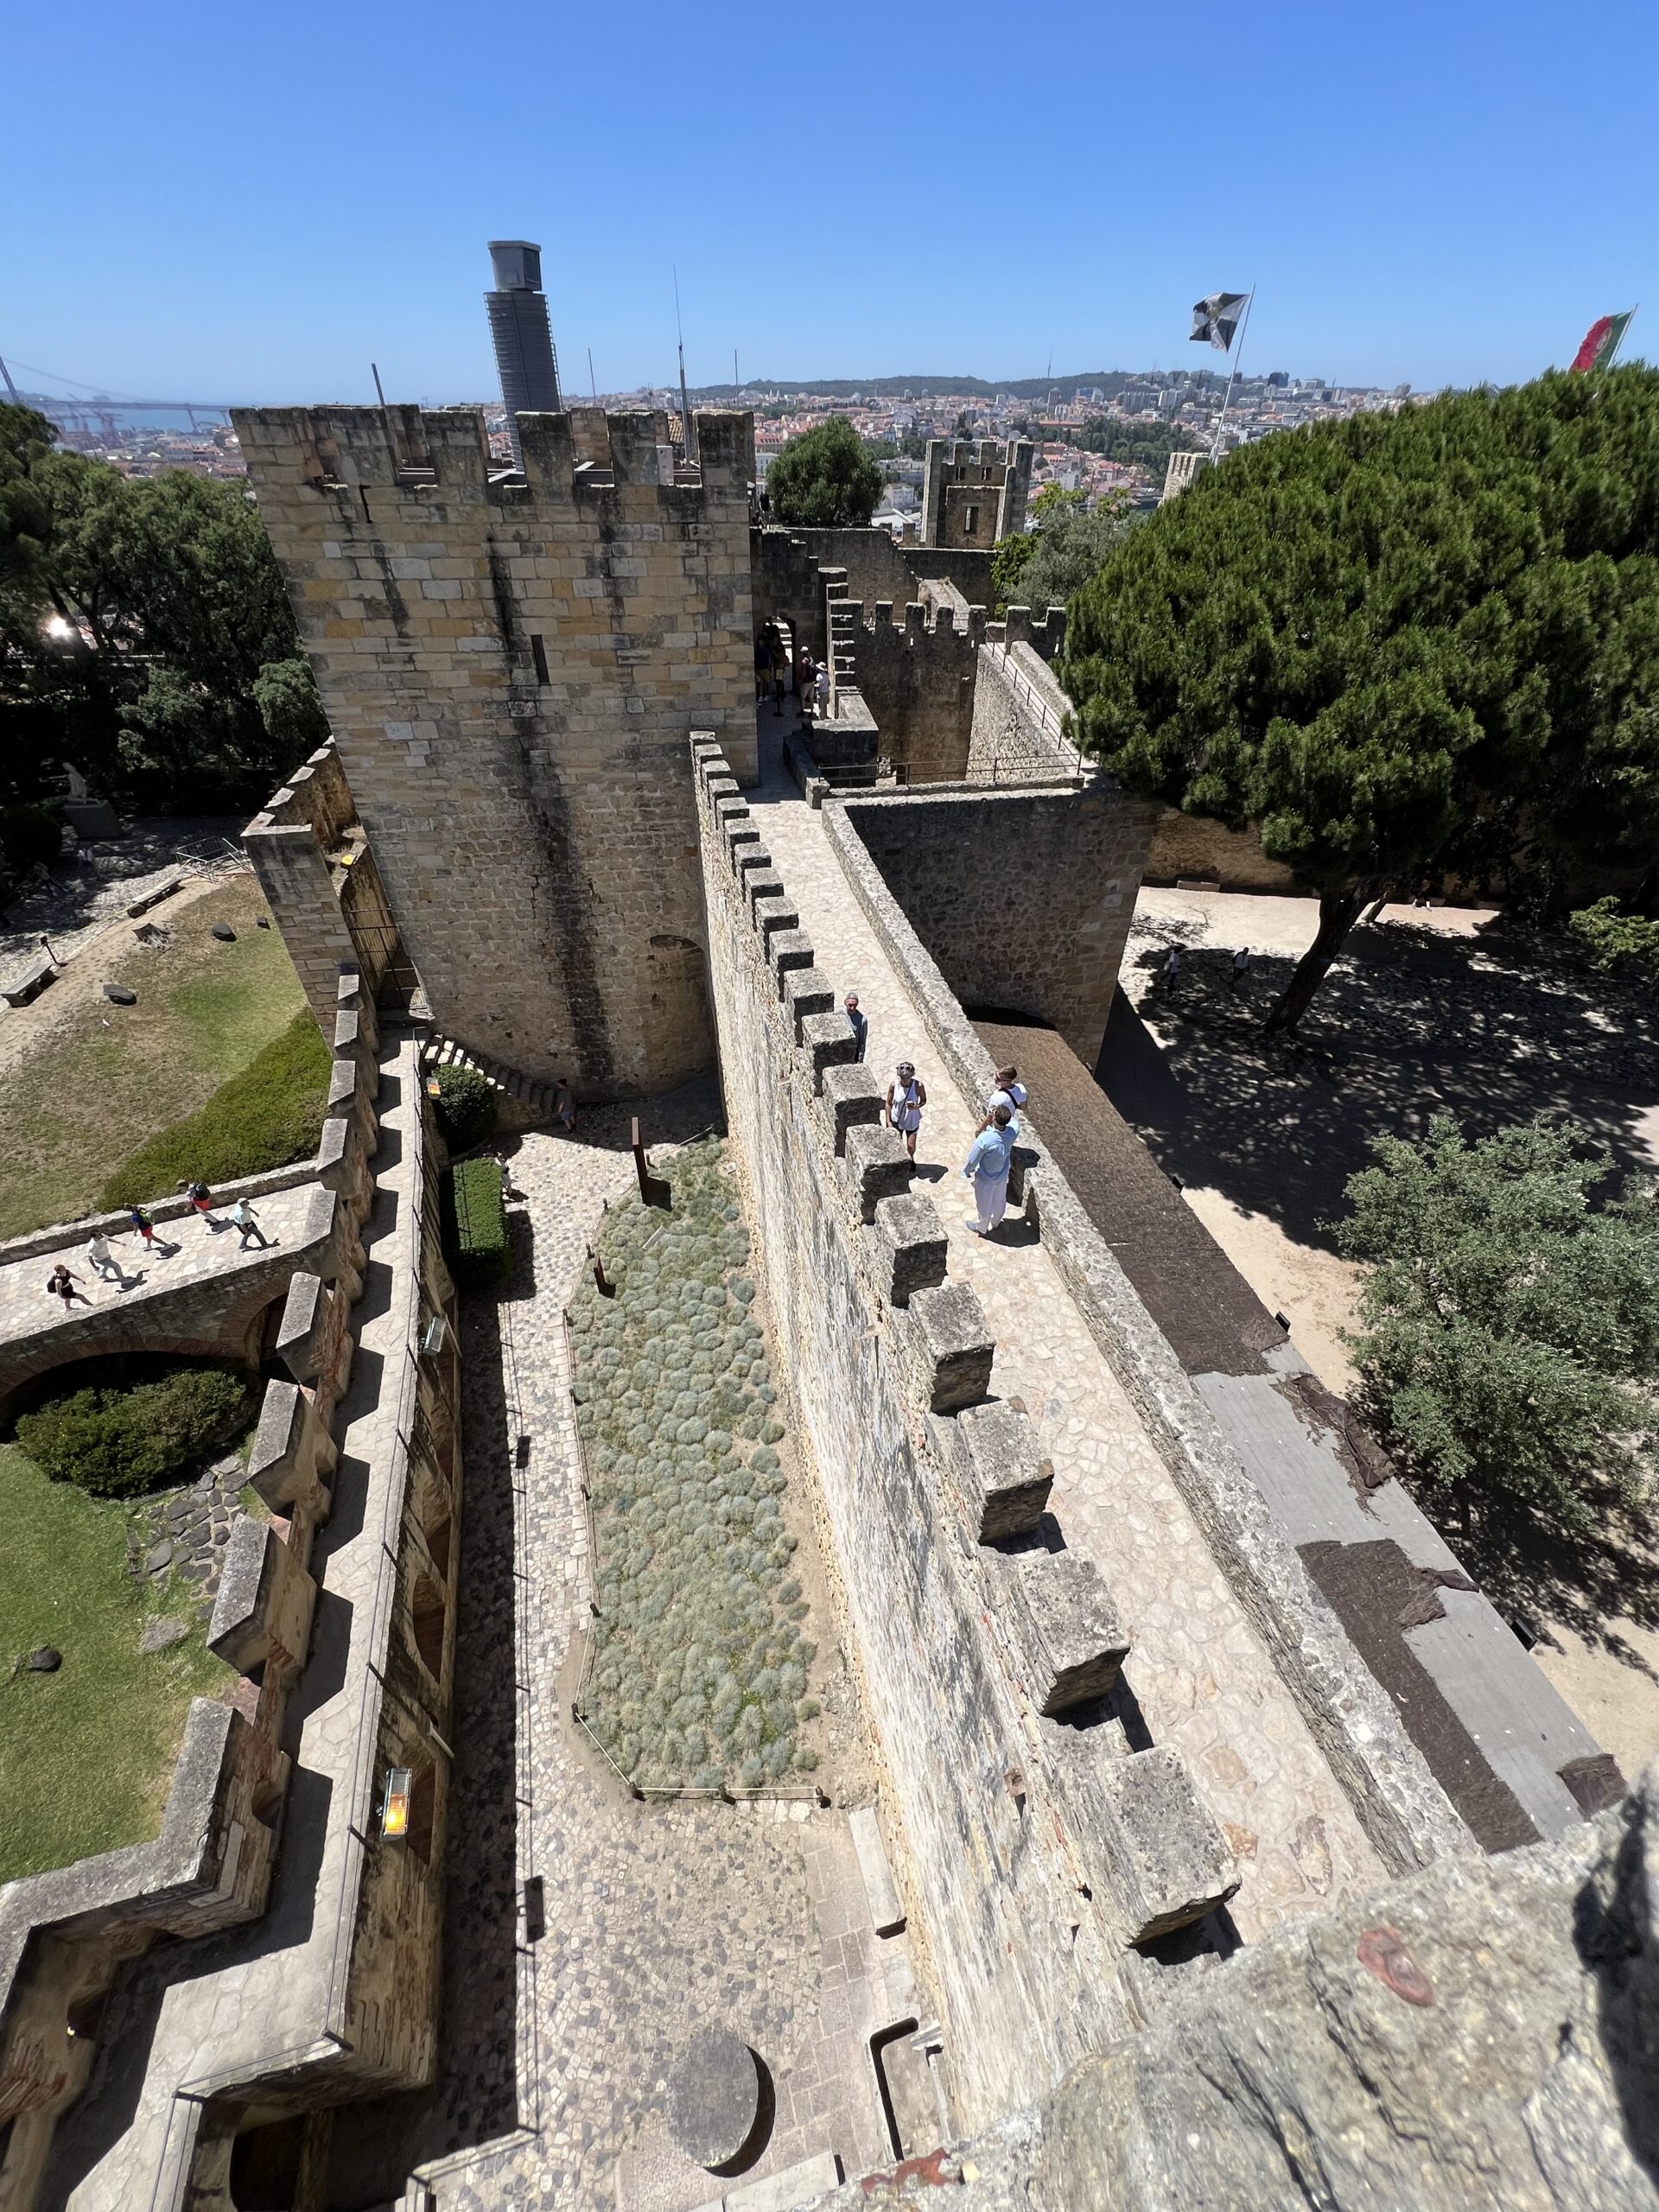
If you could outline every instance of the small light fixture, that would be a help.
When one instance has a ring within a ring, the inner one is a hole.
[[[438,1078],[435,1076],[430,1076],[427,1078],[426,1089],[428,1096],[435,1099],[441,1097],[441,1087]]]
[[[411,1789],[411,1770],[405,1767],[392,1767],[387,1770],[381,1818],[381,1834],[384,1839],[401,1840],[406,1839],[409,1830]]]
[[[423,1355],[429,1357],[436,1357],[443,1350],[447,1336],[447,1322],[445,1317],[437,1313],[428,1321],[422,1339],[422,1349]]]

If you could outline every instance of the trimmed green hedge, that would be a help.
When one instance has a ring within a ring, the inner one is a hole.
[[[99,1195],[99,1208],[110,1209],[171,1195],[181,1180],[199,1179],[215,1185],[282,1166],[315,1152],[321,1139],[332,1057],[312,1014],[303,1011],[240,1072],[221,1086],[197,1113],[156,1134],[107,1179]]]
[[[188,1474],[209,1452],[228,1441],[245,1417],[250,1395],[247,1377],[220,1370],[181,1370],[156,1382],[122,1389],[85,1389],[47,1403],[18,1419],[16,1433],[22,1449],[52,1480],[69,1482],[97,1497],[124,1497],[154,1491]]]
[[[442,1186],[443,1202],[442,1210],[446,1261],[458,1287],[480,1287],[496,1281],[506,1272],[510,1260],[501,1173],[499,1162],[487,1156],[463,1161],[445,1173]]]
[[[495,1087],[480,1069],[451,1065],[438,1069],[436,1112],[439,1127],[448,1145],[456,1152],[470,1150],[494,1133],[498,1117],[498,1098]]]

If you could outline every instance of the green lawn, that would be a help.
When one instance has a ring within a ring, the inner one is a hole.
[[[314,1144],[326,1090],[327,1054],[314,1028],[307,1039],[296,1020],[305,1010],[298,982],[277,931],[255,926],[265,904],[257,881],[246,876],[230,879],[169,921],[173,941],[158,950],[95,950],[81,957],[138,993],[138,1004],[124,1009],[94,998],[0,1083],[0,1238],[98,1210],[105,1187],[150,1141],[201,1112],[223,1086],[248,1076],[249,1091],[230,1096],[217,1121],[197,1134],[215,1138],[211,1159],[194,1169],[209,1180],[226,1180],[302,1154],[306,1132]],[[166,1147],[143,1161],[142,1173],[163,1177],[143,1194],[166,1196],[186,1173]],[[219,920],[236,929],[236,941],[226,944],[210,935]],[[251,1106],[281,1093],[279,1110],[250,1111]],[[233,1141],[236,1129],[246,1129],[244,1148]]]
[[[145,1619],[165,1611],[190,1615],[183,1590],[166,1600],[139,1588],[126,1567],[124,1506],[92,1499],[69,1484],[51,1483],[16,1446],[0,1446],[0,1883],[157,1834],[190,1699],[228,1686],[232,1671],[207,1651],[199,1624],[185,1641],[163,1652],[144,1655],[138,1641]],[[55,1674],[10,1673],[13,1659],[44,1643],[60,1649],[64,1663]]]

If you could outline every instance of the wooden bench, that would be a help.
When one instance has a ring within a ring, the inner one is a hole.
[[[42,950],[22,970],[0,987],[0,995],[10,1007],[21,1007],[28,1005],[54,980],[59,971],[56,963],[50,954]]]

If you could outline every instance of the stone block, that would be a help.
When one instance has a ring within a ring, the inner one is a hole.
[[[855,1042],[842,1014],[833,1013],[816,1013],[806,1015],[800,1025],[801,1043],[808,1054],[812,1071],[814,1092],[821,1092],[829,1070],[835,1065],[850,1064],[856,1051]]]
[[[1095,1563],[1074,1553],[1039,1551],[1001,1561],[994,1583],[996,1606],[1005,1623],[1020,1686],[1039,1713],[1046,1718],[1104,1694],[1116,1681],[1131,1643],[1108,1586]]]
[[[1239,1888],[1239,1872],[1225,1840],[1201,1796],[1183,1754],[1173,1746],[1156,1746],[1121,1758],[1103,1758],[1093,1773],[1093,1789],[1087,1793],[1103,1815],[1072,1838],[1084,1866],[1099,1860],[1099,1887],[1108,1891],[1128,1923],[1128,1941],[1140,1943],[1190,1924],[1226,1902]]]
[[[844,1146],[844,1172],[849,1188],[861,1220],[868,1225],[873,1223],[878,1204],[906,1194],[915,1169],[902,1138],[889,1128],[861,1124],[848,1131]]]
[[[741,883],[745,872],[751,869],[770,871],[772,864],[770,851],[758,842],[738,842],[733,845],[730,856],[734,872]]]
[[[906,1357],[923,1404],[934,1414],[945,1414],[979,1403],[988,1391],[995,1346],[988,1325],[976,1295],[966,1286],[947,1284],[915,1292],[906,1308],[909,1325],[905,1337]]]
[[[790,969],[780,976],[780,993],[798,1042],[803,1042],[802,1024],[808,1016],[830,1013],[835,1005],[835,991],[828,977],[814,966]],[[851,1033],[842,1015],[842,1025],[851,1042]]]
[[[857,1063],[832,1068],[826,1071],[823,1091],[833,1119],[834,1148],[838,1156],[843,1153],[848,1132],[855,1126],[879,1122],[882,1116],[885,1088],[865,1064]],[[811,949],[804,937],[800,938],[810,963]]]
[[[670,2071],[667,2091],[667,2129],[675,2145],[685,2156],[710,2171],[729,2165],[747,2145],[761,2114],[761,2079],[756,2055],[736,2034],[726,2028],[707,2027],[696,2031]]]
[[[734,778],[723,772],[725,765],[722,761],[719,766],[722,772],[708,777],[704,783],[704,791],[711,807],[722,798],[737,798],[741,793],[741,787]]]
[[[841,2165],[835,2153],[824,2150],[765,2177],[728,2191],[722,2201],[726,2212],[805,2212],[841,2183]]]
[[[289,1675],[298,1672],[307,1654],[316,1587],[312,1577],[272,1525],[242,1514],[231,1530],[207,1636],[209,1649],[244,1675],[261,1666],[272,1665]]]
[[[783,896],[767,896],[754,902],[753,912],[754,925],[766,943],[776,933],[798,930],[799,922],[798,912],[792,901]]]
[[[905,1309],[916,1292],[938,1287],[945,1281],[948,1265],[948,1238],[942,1217],[931,1197],[913,1191],[881,1199],[874,1210],[869,1249],[874,1262],[878,1294],[887,1306]]]
[[[272,1510],[289,1511],[296,1506],[315,1511],[337,1460],[337,1449],[312,1397],[293,1382],[273,1377],[267,1384],[246,1472],[247,1478]]]
[[[1043,1454],[1036,1431],[1025,1414],[1004,1403],[976,1408],[963,1414],[957,1425],[958,1455],[956,1476],[976,1541],[987,1544],[1027,1532],[1035,1527],[1046,1509],[1053,1477],[1052,1463]]]
[[[905,1928],[906,1916],[891,1872],[876,1808],[870,1806],[853,1810],[849,1815],[849,1825],[873,1925],[878,1936],[887,1937],[897,1935]]]
[[[742,880],[742,892],[753,914],[758,913],[763,901],[773,900],[783,902],[785,896],[785,886],[775,868],[770,871],[761,870],[753,871]]]
[[[769,964],[779,978],[781,996],[783,981],[789,971],[813,968],[814,952],[810,938],[798,928],[773,931],[766,940],[766,953]]]

